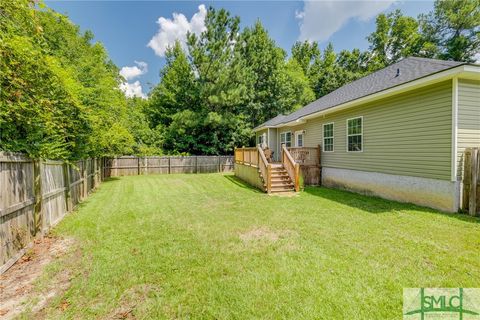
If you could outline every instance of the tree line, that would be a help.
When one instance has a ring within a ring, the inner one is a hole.
[[[167,50],[165,67],[160,71],[160,82],[151,90],[148,99],[127,98],[117,89],[122,80],[115,65],[110,61],[102,44],[92,42],[92,32],[83,33],[64,16],[50,10],[34,8],[29,0],[0,3],[0,82],[0,149],[25,152],[36,156],[69,159],[93,155],[182,153],[197,154],[230,154],[235,146],[248,145],[252,138],[252,128],[277,115],[291,112],[349,82],[410,56],[473,62],[480,49],[480,0],[436,1],[432,12],[414,18],[405,15],[399,10],[376,16],[376,30],[367,37],[369,48],[363,51],[359,49],[336,51],[330,42],[322,52],[317,42],[295,42],[289,54],[278,46],[258,20],[253,26],[240,28],[240,18],[223,9],[209,8],[205,22],[206,30],[199,35],[189,33],[186,46],[177,43]]]

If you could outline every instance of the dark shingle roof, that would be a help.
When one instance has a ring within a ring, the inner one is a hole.
[[[334,107],[344,103],[358,99],[402,84],[439,72],[465,64],[464,62],[448,61],[413,57],[409,57],[389,66],[357,80],[343,86],[296,111],[286,116],[281,115],[271,119],[256,128],[268,126],[275,126],[283,123],[287,123],[308,115]],[[397,76],[397,69],[399,73]]]

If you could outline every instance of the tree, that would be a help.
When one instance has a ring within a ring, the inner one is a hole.
[[[196,112],[200,109],[198,85],[191,66],[186,55],[183,51],[178,41],[173,47],[168,49],[166,53],[166,65],[161,72],[159,85],[153,89],[150,97],[149,110],[149,115],[150,119],[155,126],[160,125],[167,126],[171,123],[173,114],[188,109]]]
[[[287,113],[298,109],[315,100],[315,94],[310,86],[309,80],[304,73],[302,68],[296,59],[289,59],[282,70],[280,78],[281,79],[279,89],[280,94],[279,97],[280,100],[279,105],[288,106],[288,109],[271,116],[275,116],[281,113]]]
[[[317,42],[310,42],[306,41],[302,42],[298,41],[292,46],[291,52],[292,54],[292,58],[296,60],[301,67],[303,71],[306,76],[310,76],[312,72],[312,66],[317,62],[321,55]]]
[[[433,11],[428,14],[419,15],[420,27],[423,39],[430,49],[430,55],[441,59],[448,60],[474,62],[476,54],[480,53],[480,0],[474,0],[442,1],[436,0]]]
[[[287,105],[282,97],[284,87],[280,84],[285,62],[286,54],[283,49],[278,47],[258,20],[253,27],[244,29],[239,40],[241,44],[239,48],[241,55],[242,62],[249,74],[248,79],[252,79],[252,83],[247,86],[251,91],[248,95],[250,99],[247,104],[244,112],[248,117],[248,122],[254,127],[275,116],[280,113],[288,112],[292,110],[293,104]]]
[[[422,54],[423,45],[422,38],[418,30],[418,21],[412,17],[404,16],[400,10],[396,10],[388,14],[379,14],[376,19],[376,28],[375,32],[371,33],[367,38],[370,43],[370,49],[375,65],[372,69],[378,69],[389,65],[409,56]]]
[[[46,9],[38,10],[33,1],[20,0],[16,1],[5,1],[0,3],[0,134],[0,150],[23,152],[33,157],[60,159],[76,159],[92,156],[126,154],[133,152],[134,139],[129,130],[125,97],[118,88],[120,81],[117,67],[109,60],[105,50],[100,43],[91,43],[93,36],[91,32],[81,33],[78,26],[71,23],[67,17]],[[42,3],[37,4],[43,8]]]

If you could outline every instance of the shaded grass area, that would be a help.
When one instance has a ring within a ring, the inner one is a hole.
[[[82,254],[76,266],[70,289],[45,311],[48,318],[107,318],[113,316],[133,316],[139,318],[172,319],[176,318],[207,319],[389,319],[402,317],[402,291],[404,287],[477,287],[480,282],[480,220],[466,216],[446,214],[423,208],[326,188],[308,188],[298,196],[290,197],[269,196],[253,189],[231,175],[212,174],[196,175],[192,174],[125,177],[105,182],[75,213],[68,216],[55,230],[58,235],[76,238]],[[69,307],[59,308],[60,302]]]

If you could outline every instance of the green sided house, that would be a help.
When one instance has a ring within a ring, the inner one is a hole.
[[[284,163],[293,157],[296,163],[300,148],[315,148],[322,153],[313,156],[318,157],[322,186],[342,188],[395,200],[427,206],[446,211],[456,212],[460,208],[462,191],[461,187],[462,169],[464,150],[470,147],[480,147],[480,65],[411,57],[350,83],[290,114],[277,116],[255,128],[257,143],[266,146],[273,151],[273,162]],[[295,169],[289,164],[288,172],[293,181]],[[306,157],[312,155],[307,151]]]

